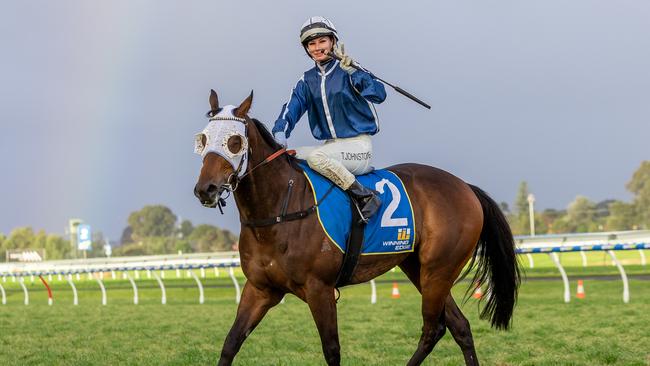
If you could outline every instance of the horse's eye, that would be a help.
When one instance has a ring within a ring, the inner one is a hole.
[[[239,135],[233,135],[228,139],[227,143],[227,147],[230,153],[234,155],[240,154],[243,148],[243,140],[241,136]]]

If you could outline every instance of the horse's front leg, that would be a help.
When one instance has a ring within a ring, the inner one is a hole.
[[[340,365],[340,349],[337,325],[337,316],[336,301],[334,295],[334,288],[320,283],[310,285],[307,291],[307,297],[306,299],[319,332],[321,340],[323,352],[328,365]]]
[[[238,307],[236,318],[225,340],[218,365],[231,365],[234,358],[246,338],[260,322],[270,308],[274,306],[281,301],[283,294],[279,292],[269,289],[258,289],[247,280],[243,290],[240,303]]]

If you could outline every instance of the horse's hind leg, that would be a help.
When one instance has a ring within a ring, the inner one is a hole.
[[[444,310],[445,300],[449,292],[449,281],[430,278],[425,275],[420,278],[422,298],[422,313],[423,321],[422,334],[416,350],[407,365],[420,365],[423,361],[431,352],[436,344],[445,333]]]
[[[460,347],[464,356],[466,365],[471,366],[478,366],[479,364],[474,345],[473,338],[469,322],[463,314],[450,294],[447,297],[445,304],[445,323],[456,342]]]
[[[468,320],[464,316],[458,307],[450,293],[445,298],[444,318],[440,317],[442,324],[447,327],[458,345],[459,345],[464,355],[465,361],[467,366],[479,365]],[[420,278],[420,265],[415,257],[408,257],[400,266],[400,267],[417,289],[421,293]],[[444,328],[440,336],[444,335]]]
[[[265,315],[269,309],[279,303],[282,298],[283,294],[269,289],[265,291],[259,289],[247,282],[244,287],[240,303],[237,312],[236,318],[225,340],[218,365],[231,365],[234,358],[244,341],[259,323]]]

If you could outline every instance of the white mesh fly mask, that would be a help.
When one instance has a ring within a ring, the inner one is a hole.
[[[195,143],[194,152],[198,154],[203,158],[210,152],[216,153],[227,161],[232,167],[233,173],[240,177],[245,174],[248,161],[248,141],[246,127],[246,121],[242,118],[236,117],[233,113],[235,106],[229,105],[223,107],[215,116],[208,111],[209,123],[202,132],[195,135]],[[231,151],[231,146],[235,146],[237,151]],[[240,142],[237,147],[236,139]]]

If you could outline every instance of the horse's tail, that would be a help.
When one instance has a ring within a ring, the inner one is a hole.
[[[514,239],[508,223],[499,206],[488,194],[476,186],[470,185],[480,202],[483,210],[484,218],[483,227],[478,244],[472,258],[468,271],[476,264],[476,272],[472,283],[487,285],[485,293],[487,301],[480,315],[482,319],[490,318],[492,326],[501,329],[508,329],[517,298],[518,289],[520,282],[520,274],[515,249]],[[472,290],[472,285],[467,292]]]

